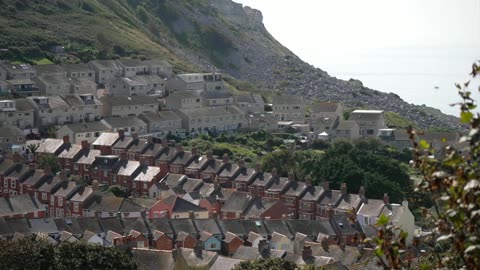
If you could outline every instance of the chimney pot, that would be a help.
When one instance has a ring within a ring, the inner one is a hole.
[[[121,140],[122,139],[123,139],[125,135],[125,130],[124,129],[120,129],[118,130],[118,134]]]
[[[139,137],[138,133],[133,133],[132,136],[133,140],[138,140],[139,138]]]
[[[208,151],[207,154],[207,159],[209,160],[213,160],[213,152],[212,151]]]
[[[225,164],[229,164],[230,162],[229,156],[226,152],[223,156],[223,163]]]
[[[346,183],[341,183],[341,193],[342,195],[346,195],[347,193],[347,187]]]
[[[305,179],[305,185],[308,187],[312,186],[312,178],[309,176],[308,175]]]
[[[82,140],[81,143],[82,149],[88,149],[89,148],[89,144],[87,140]]]
[[[389,203],[389,197],[387,193],[385,193],[383,199],[385,205],[388,205]]]
[[[324,181],[322,184],[322,186],[324,190],[324,191],[328,191],[329,189],[329,182],[328,181]]]

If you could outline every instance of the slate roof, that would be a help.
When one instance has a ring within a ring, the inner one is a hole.
[[[127,218],[121,219],[124,228],[123,232],[126,234],[130,233],[132,230],[140,233],[144,235],[144,236],[148,236],[150,233],[149,227],[146,224],[144,219],[140,217],[138,218]]]
[[[362,198],[357,194],[346,194],[346,196],[342,196],[342,197],[339,204],[338,204],[336,208],[338,209],[345,210],[349,210],[353,209],[356,211],[362,202]]]
[[[261,220],[239,220],[239,221],[242,225],[247,233],[252,232],[254,232],[260,235],[265,238],[266,238],[268,234]]]
[[[354,110],[350,115],[349,120],[358,121],[375,121],[380,118],[381,115],[383,115],[383,111],[379,110]]]
[[[200,257],[196,255],[193,249],[181,248],[180,249],[180,256],[182,256],[186,265],[187,269],[200,268],[204,268],[208,267],[213,264],[215,260],[219,255],[215,252],[214,252],[203,250]]]
[[[141,114],[146,122],[149,123],[161,122],[166,121],[181,121],[182,119],[176,112],[170,111],[161,111],[159,112],[145,112]]]
[[[48,103],[47,106],[43,107],[43,104],[41,108],[40,106],[35,100],[39,98],[46,98],[44,97],[28,97],[33,101],[30,103],[34,105],[32,106],[38,110],[49,109],[70,109],[70,105],[64,101],[62,97],[60,96],[50,96],[46,97],[48,99]]]
[[[302,182],[292,181],[287,189],[284,194],[286,196],[291,196],[300,197],[305,191],[307,187],[305,183],[306,182]]]
[[[42,184],[44,180],[47,175],[45,175],[43,170],[35,170],[35,172],[22,183],[25,185],[30,185],[37,188]]]
[[[194,212],[207,211],[206,209],[196,205],[180,197],[173,195],[163,200],[163,202],[171,207],[173,213],[178,212],[188,212],[192,211]]]
[[[125,117],[115,117],[105,118],[101,121],[103,122],[107,125],[114,129],[117,128],[121,128],[133,126],[137,127],[142,126],[147,126],[147,124],[136,116],[127,116]]]
[[[206,165],[203,170],[202,172],[207,173],[209,173],[216,174],[221,167],[222,167],[223,163],[221,160],[215,159],[211,159],[213,160],[207,160]]]
[[[45,180],[37,189],[37,191],[41,192],[45,192],[52,193],[53,189],[59,185],[63,180],[62,178],[58,177],[51,176],[47,176],[44,178]]]
[[[8,174],[4,176],[15,178],[19,178],[21,182],[23,180],[34,172],[35,171],[31,170],[29,166],[22,163],[20,164],[16,164]],[[1,171],[0,173],[1,175]]]
[[[210,270],[230,270],[234,269],[237,265],[244,261],[245,260],[232,258],[229,257],[219,256],[212,265],[209,269]]]
[[[42,218],[40,219],[29,219],[30,228],[30,232],[33,234],[38,233],[55,234],[59,232],[59,230],[56,225],[53,218]]]
[[[160,173],[160,168],[158,167],[152,166],[148,166],[146,167],[141,169],[139,173],[134,179],[134,181],[142,181],[149,182],[154,181],[155,177]]]
[[[13,161],[9,159],[5,159],[4,157],[0,157],[0,175],[4,175],[11,170],[15,165]]]
[[[167,186],[172,187],[176,186],[180,186],[188,179],[185,175],[181,174],[175,174],[169,173],[159,182],[165,182]]]
[[[319,233],[326,235],[333,236],[337,235],[328,220],[322,221],[297,220],[286,220],[288,226],[292,232],[298,232],[306,235],[310,241],[315,241]]]
[[[118,70],[119,68],[116,61],[112,60],[92,60],[94,61],[90,61],[89,64],[99,67],[101,69],[107,69]]]
[[[2,206],[2,215],[23,215],[29,213],[37,212],[41,211],[45,211],[45,209],[36,198],[26,194],[21,195],[13,196],[7,199],[3,198],[1,202]],[[8,210],[6,213],[3,211]]]
[[[263,222],[266,229],[269,235],[271,235],[275,232],[279,233],[283,235],[284,235],[290,239],[293,239],[294,237],[287,224],[284,220],[264,220]]]
[[[272,175],[270,173],[264,172],[260,172],[255,174],[253,182],[250,184],[253,185],[258,186],[265,187],[269,184],[272,179]]]
[[[245,168],[240,168],[235,175],[233,179],[235,181],[240,182],[244,182],[249,183],[253,178],[255,174],[255,170],[253,168],[249,168],[243,167]]]
[[[111,106],[119,106],[138,105],[154,104],[158,105],[158,101],[155,99],[149,96],[102,96],[104,97],[100,98],[100,102],[104,104],[108,104]]]
[[[188,178],[183,185],[183,190],[188,193],[192,192],[197,191],[200,189],[203,184],[203,180],[199,179]]]
[[[248,208],[244,211],[245,218],[257,218],[264,214],[267,211],[272,207],[278,203],[282,203],[279,199],[275,198],[266,198],[268,197],[263,198],[257,197],[259,198],[254,199],[252,203],[249,204]]]
[[[94,146],[112,146],[116,143],[119,138],[119,134],[117,133],[105,132],[101,134],[93,143]]]
[[[304,256],[290,253],[287,253],[284,259],[295,264],[299,266],[313,264],[315,268],[331,263],[335,262],[332,258],[326,257],[317,256],[305,257]]]
[[[360,234],[361,232],[360,226],[359,226],[354,222],[352,222],[348,216],[344,214],[339,214],[341,215],[333,215],[331,219],[331,224],[336,227],[337,231],[338,231],[343,235],[352,235],[356,233]]]
[[[83,202],[87,200],[93,193],[93,190],[91,186],[86,186],[88,187],[81,186],[77,191],[70,199],[70,201],[75,202]]]
[[[86,209],[93,211],[104,212],[117,213],[119,210],[123,202],[124,198],[117,197],[112,195],[102,195],[96,194],[90,204],[90,205],[86,206]]]
[[[342,105],[336,102],[318,102],[320,103],[316,103],[312,104],[311,108],[313,113],[328,112],[336,112],[336,111],[339,105],[340,106]]]
[[[73,144],[68,144],[63,147],[63,151],[59,153],[57,157],[60,158],[72,159],[77,156],[82,149],[82,147],[81,145]]]
[[[222,235],[222,232],[215,219],[197,219],[193,221],[198,231],[204,231],[214,235]]]
[[[372,216],[376,217],[380,216],[381,212],[382,212],[385,205],[383,200],[371,199],[369,199],[364,201],[357,214],[364,216]]]
[[[106,125],[101,122],[97,122],[96,121],[92,122],[87,122],[71,124],[65,125],[67,128],[76,133],[96,132],[104,132],[110,130]]]
[[[238,235],[228,231],[225,234],[225,236],[223,240],[226,243],[230,243],[233,239],[238,238],[242,239],[242,238],[238,236]]]
[[[222,213],[230,212],[234,212],[243,213],[247,208],[249,206],[252,199],[248,193],[240,192],[236,191],[231,194],[230,199],[225,202],[225,203],[221,209]]]
[[[153,144],[148,144],[147,146],[141,154],[141,156],[148,156],[157,157],[163,149],[163,147],[161,144],[151,143]]]
[[[49,153],[53,154],[54,153],[62,147],[64,143],[62,139],[55,139],[50,138],[46,139],[41,143],[36,151],[38,153]]]
[[[236,220],[229,220],[223,219],[225,220],[218,220],[218,223],[223,233],[230,232],[242,238],[247,235],[248,235],[249,231],[247,232],[245,228],[241,223]]]
[[[86,230],[91,231],[97,233],[102,233],[103,231],[98,222],[97,218],[90,217],[88,218],[56,218],[54,221],[59,231],[67,231],[72,233],[76,235],[82,235]]]
[[[122,223],[120,219],[116,217],[112,217],[110,218],[103,218],[97,219],[104,231],[112,231],[122,235],[126,234],[125,230]]]
[[[65,197],[66,199],[70,199],[70,195],[74,195],[71,193],[74,192],[78,187],[77,183],[74,181],[63,181],[60,185],[58,190],[54,193],[51,195]]]
[[[6,126],[4,127],[0,127],[0,137],[4,137],[2,138],[9,137],[23,137],[25,136],[24,132],[17,127],[13,126]]]
[[[357,122],[352,120],[343,120],[342,122],[341,120],[335,129],[338,130],[351,130],[354,126],[358,126]]]
[[[285,177],[274,177],[271,185],[268,189],[267,191],[272,192],[281,192],[287,188],[290,184],[289,179]]]
[[[329,206],[336,207],[337,205],[340,201],[342,197],[341,191],[339,190],[329,190],[325,191],[318,202],[318,205],[325,206]]]
[[[173,270],[175,266],[175,262],[174,260],[172,251],[157,250],[151,249],[145,249],[133,248],[132,250],[133,258],[138,268],[142,270]]]
[[[239,168],[238,164],[232,163],[227,163],[229,164],[225,164],[221,169],[218,174],[219,177],[225,177],[232,178],[235,174]]]
[[[178,152],[178,150],[176,153],[170,161],[171,164],[176,165],[188,165],[191,161],[194,156],[193,156],[191,152],[186,151],[182,151]]]
[[[156,219],[148,219],[147,222],[151,232],[157,231],[157,230],[166,234],[170,237],[173,237],[175,233],[168,219],[158,218],[154,218]]]
[[[203,118],[208,117],[217,117],[220,115],[241,115],[244,113],[234,105],[230,105],[228,106],[222,106],[208,107],[189,109],[180,109],[179,111],[186,115],[189,119]]]
[[[171,219],[170,222],[172,227],[176,234],[181,233],[179,232],[184,232],[194,237],[196,237],[198,233],[198,231],[195,226],[192,220],[190,219]]]
[[[282,96],[273,96],[272,99],[272,104],[277,105],[292,105],[305,104],[304,97],[302,96],[295,96],[286,95]]]
[[[17,233],[23,234],[24,235],[28,235],[31,233],[30,230],[29,221],[25,218],[16,218],[14,219],[7,219],[6,222],[12,231],[12,232]]]
[[[310,201],[318,201],[321,196],[322,196],[324,191],[322,186],[311,186],[309,187],[308,187],[305,193],[301,199],[301,200]]]
[[[95,162],[95,158],[101,154],[101,150],[89,149],[87,150],[83,150],[79,158],[76,162],[78,164],[88,164],[90,165],[94,163]]]
[[[115,170],[114,170],[117,175],[122,176],[134,176],[134,175],[140,167],[140,163],[139,161],[125,160],[120,160]]]

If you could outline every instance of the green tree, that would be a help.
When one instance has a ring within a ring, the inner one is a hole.
[[[39,144],[29,144],[27,147],[27,148],[30,152],[33,156],[34,155],[39,147]]]
[[[234,270],[266,270],[264,269],[271,270],[292,270],[296,269],[296,265],[283,259],[279,258],[271,258],[267,259],[262,259],[254,261],[245,261],[235,266]]]
[[[61,171],[61,165],[56,157],[52,155],[43,155],[39,158],[38,163],[38,167],[41,169],[50,168],[53,174],[55,174]]]
[[[55,256],[54,255],[54,246],[45,241],[37,241],[30,237],[26,237],[15,241],[0,240],[0,268],[3,269],[19,270],[26,269],[54,269],[53,264]]]

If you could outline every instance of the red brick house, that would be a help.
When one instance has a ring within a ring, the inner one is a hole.
[[[2,192],[0,193],[0,197],[7,197],[11,194],[9,192],[10,188],[10,184],[7,180],[6,187],[6,192],[4,192],[5,186],[4,182],[5,176],[6,175],[14,168],[15,164],[13,161],[2,156],[1,158],[0,156],[0,188]]]
[[[34,170],[34,163],[32,166],[26,165],[20,160],[20,156],[18,154],[14,154],[13,158],[14,160],[13,166],[8,166],[9,168],[0,175],[0,197],[7,197],[19,195],[23,192],[22,186],[22,182],[31,175],[33,174]]]
[[[176,151],[175,148],[168,146],[166,140],[162,140],[162,150],[158,156],[156,156],[155,165],[159,167],[160,167],[161,171],[164,172],[170,172],[169,167],[169,161],[176,155]]]
[[[288,216],[291,218],[298,218],[299,201],[305,193],[307,189],[307,187],[311,186],[311,178],[307,178],[304,182],[296,182],[298,181],[291,182],[281,197],[282,200],[288,209]]]
[[[212,181],[217,178],[216,177],[218,173],[222,168],[224,163],[220,160],[216,159],[210,152],[207,156],[207,161],[205,165],[202,169],[200,174],[200,178],[208,181]]]
[[[256,195],[261,197],[265,195],[265,192],[271,184],[274,176],[272,174],[264,172],[263,171],[260,164],[257,164],[255,170],[255,175],[253,179],[248,188],[249,192],[255,192]],[[273,170],[275,177],[277,176],[276,171],[277,170]]]
[[[194,237],[187,233],[182,231],[177,234],[175,242],[175,245],[177,249],[180,248],[189,248],[193,249],[197,243],[197,239],[194,238]]]
[[[126,159],[126,152],[123,152],[119,161],[114,167],[111,171],[112,175],[111,181],[110,185],[118,185],[123,187],[127,191],[127,195],[131,193],[133,185],[133,179],[139,174],[141,167],[139,161],[132,161]]]
[[[261,219],[267,219],[278,220],[284,218],[289,212],[288,208],[285,205],[281,200],[273,198],[267,198],[255,197],[250,204],[246,209],[243,214],[243,219],[251,219],[255,220],[260,218]]]
[[[266,191],[265,192],[264,196],[270,198],[275,198],[280,199],[282,194],[284,194],[289,187],[292,182],[292,181],[288,179],[290,178],[274,176],[277,175],[275,167],[272,171],[273,179],[270,185]]]
[[[238,162],[239,168],[233,176],[232,179],[232,187],[238,190],[239,191],[248,191],[248,187],[253,180],[254,177],[256,173],[254,169],[245,167],[245,162],[242,160]]]
[[[198,156],[194,156],[191,152],[187,151],[184,151],[183,147],[181,144],[177,144],[176,149],[176,151],[172,158],[172,159],[169,160],[169,172],[171,173],[184,174],[185,172],[185,168]]]
[[[159,201],[154,205],[151,208],[149,212],[149,219],[168,216],[172,219],[180,219],[191,218],[192,216],[196,218],[208,218],[209,216],[208,210],[198,206],[175,195],[173,195],[163,200]]]
[[[69,204],[70,199],[77,191],[81,187],[74,181],[70,181],[66,180],[61,183],[56,191],[52,193],[50,197],[49,208],[49,212],[50,216],[55,217],[70,217],[71,215]]]
[[[78,159],[79,158],[83,148],[82,145],[70,144],[64,146],[62,150],[58,155],[57,158],[63,170],[67,176],[68,176],[73,173],[74,173],[74,165],[75,163]],[[87,140],[86,142],[82,142],[82,144],[86,143],[88,144]]]
[[[342,198],[342,191],[338,190],[330,190],[329,187],[329,183],[324,181],[323,186],[324,192],[316,204],[316,219],[329,218],[330,213],[329,212],[337,206],[340,202]],[[344,192],[346,193],[346,185],[345,188]]]
[[[94,193],[94,190],[98,190],[98,181],[94,179],[94,183],[90,186],[80,186],[79,188],[74,195],[70,198],[68,207],[72,217],[76,218],[85,216],[85,212],[83,211],[87,208],[88,202],[92,197]]]
[[[124,131],[123,129],[118,131],[118,133],[114,133],[106,132],[102,133],[93,143],[93,148],[100,151],[102,155],[112,155],[113,153],[113,146],[120,138],[126,136],[124,135]]]
[[[35,152],[35,159],[37,162],[39,158],[46,155],[57,156],[62,152],[64,148],[70,146],[70,142],[69,137],[68,135],[63,137],[63,139],[54,139],[50,138],[46,139],[39,144],[39,146]]]
[[[36,191],[46,180],[46,178],[54,176],[53,175],[50,169],[51,168],[46,168],[42,170],[36,170],[27,178],[22,182],[22,186],[20,192],[23,194],[29,194],[30,196],[34,196]]]
[[[127,150],[127,154],[129,159],[131,160],[135,160],[139,161],[142,154],[143,153],[148,149],[154,148],[152,147],[153,143],[154,145],[152,137],[150,136],[146,139],[138,139],[138,135],[135,135],[133,143],[130,146]]]
[[[118,156],[112,155],[102,155],[94,157],[94,161],[89,169],[90,173],[90,178],[96,180],[103,184],[108,185],[118,185],[117,179],[116,179],[113,174],[119,165],[120,159]],[[123,157],[126,162],[125,152]],[[97,149],[93,151],[98,151]]]
[[[306,220],[315,220],[316,214],[316,206],[317,202],[323,194],[324,191],[322,186],[309,186],[306,191],[304,195],[301,198],[299,202],[299,219]]]
[[[173,250],[174,246],[174,243],[172,238],[171,238],[166,234],[160,231],[156,230],[155,230],[152,237],[152,248],[159,250]]]
[[[137,175],[133,180],[132,189],[132,195],[136,197],[143,196],[149,196],[149,190],[154,184],[158,183],[161,178],[161,171],[159,167],[147,166],[145,162],[142,157],[140,172]]]
[[[190,163],[186,168],[185,166],[185,172],[184,174],[192,178],[200,178],[200,172],[205,165],[207,161],[207,157],[202,155],[198,155],[198,151],[194,146],[191,150],[192,155],[194,155],[194,157]]]
[[[244,162],[242,161],[238,164],[230,162],[228,155],[223,157],[223,165],[222,167],[217,174],[217,180],[221,187],[231,188],[233,186],[232,184],[233,178],[237,173],[241,166],[241,165],[244,166]]]
[[[128,136],[128,137],[124,135],[124,132],[119,132],[119,138],[112,146],[112,154],[115,155],[119,155],[123,153],[127,153],[127,151],[134,142],[136,140],[138,140],[138,135],[133,133],[132,137]]]
[[[64,175],[58,176],[49,175],[45,177],[44,177],[41,184],[35,190],[35,195],[36,197],[42,204],[49,205],[51,198],[51,194],[57,190],[60,184],[64,181],[65,181]]]
[[[231,256],[236,252],[238,248],[244,244],[244,240],[235,234],[230,232],[225,232],[225,237],[222,242],[222,249],[223,255],[227,256]]]
[[[97,157],[100,156],[101,152],[100,150],[91,149],[87,141],[82,141],[82,149],[77,159],[74,163],[73,168],[73,174],[82,177],[86,182],[91,182],[92,178],[95,174],[93,171],[93,166]],[[99,179],[98,177],[94,179]]]
[[[220,219],[242,219],[246,210],[250,205],[254,198],[248,193],[239,191],[235,191],[230,194],[228,201],[226,200],[220,211]]]
[[[165,148],[161,145],[163,144],[152,143],[148,143],[146,147],[142,153],[140,153],[139,158],[145,158],[146,162],[148,166],[155,166],[156,159],[161,153],[164,149]],[[169,170],[165,170],[162,174],[166,174]],[[147,141],[149,140],[148,138]]]
[[[10,198],[0,198],[0,218],[22,218],[24,217],[32,219],[35,218],[46,218],[46,210],[35,197],[31,196],[27,194],[22,195],[14,196]]]

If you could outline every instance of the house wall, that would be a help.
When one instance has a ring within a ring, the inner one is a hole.
[[[241,238],[237,237],[236,237],[229,242],[231,243],[228,243],[222,242],[222,250],[224,255],[228,256],[232,256],[238,249],[238,248],[244,244],[244,242]]]
[[[294,245],[293,241],[285,237],[283,237],[276,242],[270,241],[270,243],[269,243],[271,248],[273,249],[284,250],[289,253],[294,253]]]
[[[273,112],[273,116],[278,119],[276,120],[283,121],[293,121],[294,123],[298,123],[300,124],[305,122],[305,105],[303,104],[274,104],[272,110]]]
[[[0,127],[13,126],[15,126],[21,129],[23,129],[34,128],[35,126],[34,118],[35,114],[33,108],[32,110],[24,111],[16,111],[10,112],[0,111]]]
[[[221,241],[216,238],[212,236],[205,241],[203,243],[204,250],[211,251],[220,251],[221,249]]]
[[[163,250],[173,250],[173,240],[169,237],[166,235],[164,235],[155,241],[153,241],[153,247],[154,249]]]

